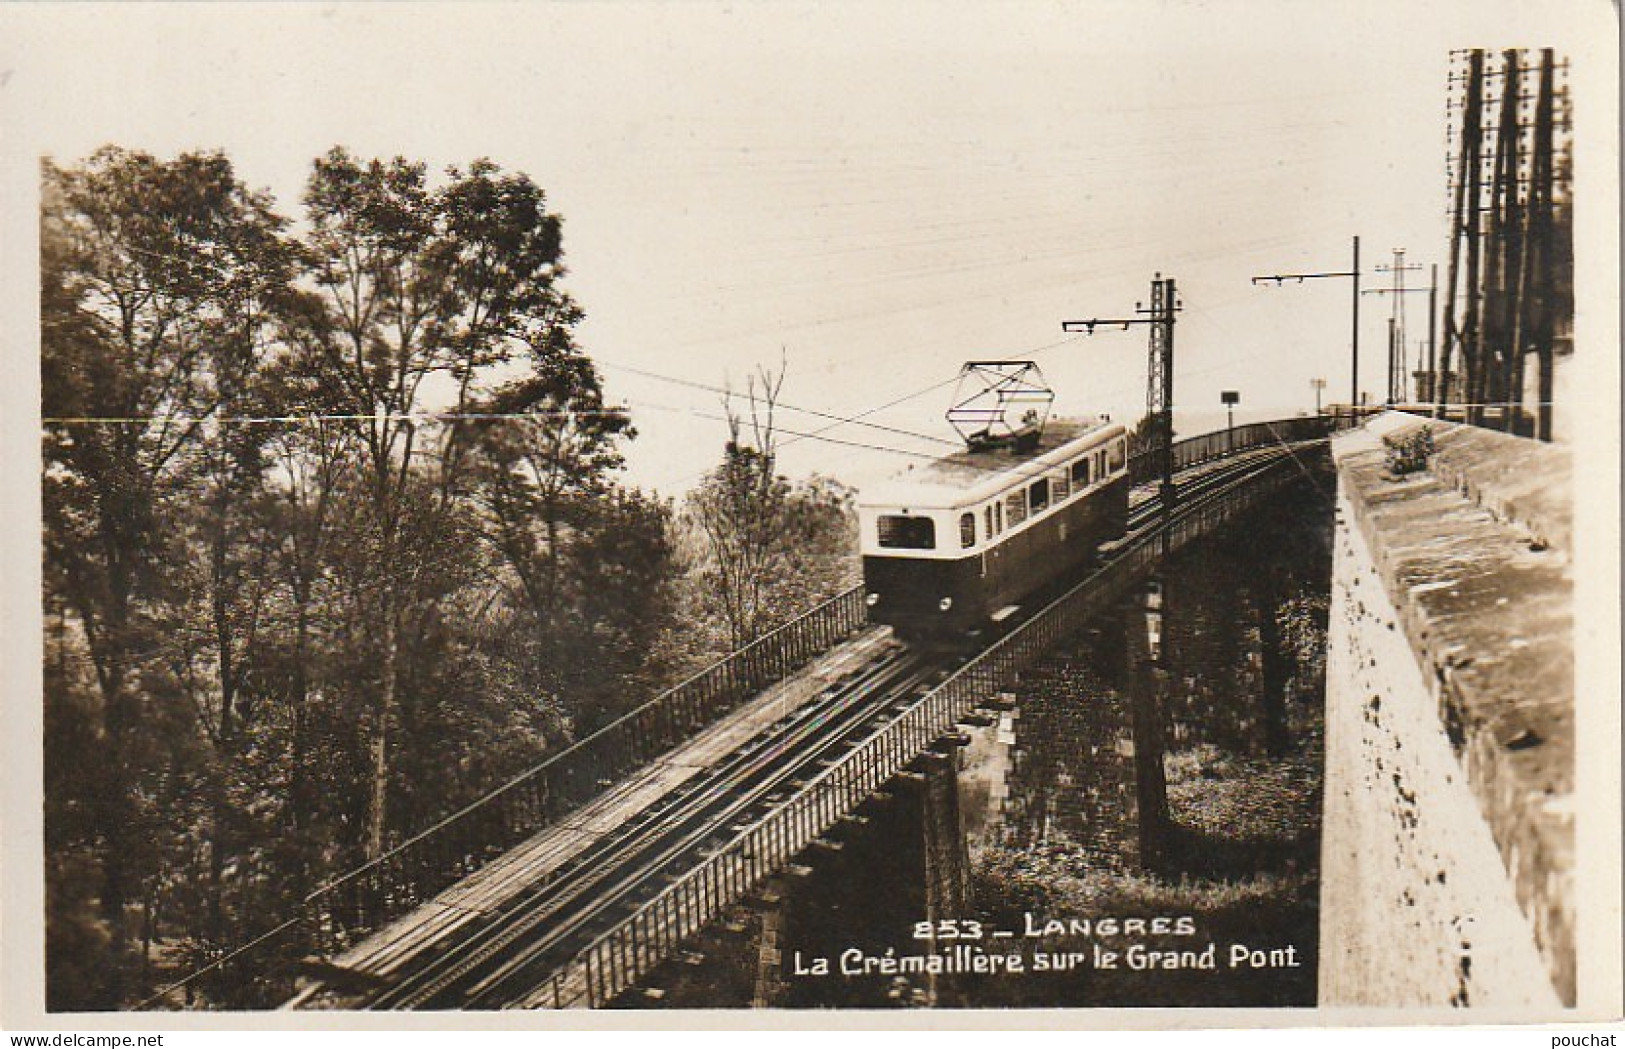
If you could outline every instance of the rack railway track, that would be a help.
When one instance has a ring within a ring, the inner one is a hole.
[[[297,926],[307,931],[318,954],[299,965],[313,978],[286,1005],[296,1008],[336,1004],[381,1009],[605,1005],[727,906],[744,895],[987,698],[1053,642],[1117,599],[1162,556],[1280,487],[1290,471],[1310,476],[1299,454],[1358,419],[1323,415],[1256,424],[1186,439],[1174,445],[1175,505],[1164,512],[1149,455],[1130,459],[1131,492],[1125,537],[1108,545],[1086,576],[1043,589],[976,654],[907,654],[880,632],[861,632],[862,589],[849,590],[703,672],[367,865],[311,893],[304,914],[153,996],[156,1005],[225,963],[240,965]],[[579,830],[561,823],[636,767],[656,768],[677,741],[739,706],[734,692],[761,690],[843,640],[865,638],[854,654],[878,644],[888,652],[855,666],[792,714],[753,722],[768,725],[740,747],[723,740],[684,782],[606,831],[596,816]],[[525,874],[528,859],[505,873],[493,862],[476,901],[446,898],[436,915],[424,908],[439,887],[460,884],[494,857],[550,825],[590,844],[551,871]],[[577,772],[606,764],[615,770],[583,788]],[[341,950],[353,955],[359,969],[321,962]],[[399,945],[386,925],[398,918],[411,939]]]
[[[634,913],[696,862],[701,862],[743,828],[759,822],[808,778],[903,713],[967,657],[909,651],[892,642],[867,663],[733,752],[703,774],[650,805],[582,853],[517,894],[488,919],[459,930],[416,967],[366,1002],[370,1009],[502,1008],[535,1003],[550,996],[566,1005],[561,973],[581,950]],[[1283,443],[1205,462],[1185,471],[1176,486],[1176,507],[1190,508],[1283,465],[1280,460],[1296,454],[1295,446]],[[1142,486],[1130,508],[1128,532],[1117,547],[1125,550],[1162,527],[1164,516],[1159,494]],[[1048,602],[1035,599],[1008,626],[1013,633]],[[1059,582],[1058,591],[1078,583],[1075,579]]]
[[[366,1003],[371,1009],[500,1008],[533,989],[534,975],[562,964],[584,942],[633,909],[740,824],[751,820],[850,738],[871,732],[893,706],[905,704],[946,670],[939,664],[892,644],[868,664],[755,737],[704,774],[679,787],[513,899],[492,918],[442,944],[434,956]]]
[[[1187,474],[1167,515],[1154,495],[1139,500],[1131,511],[1129,532],[1091,572],[1058,595],[1040,594],[1016,624],[878,730],[856,744],[845,758],[821,772],[806,788],[742,831],[713,855],[577,954],[567,967],[553,973],[513,1004],[530,1008],[607,1005],[731,903],[743,897],[835,820],[944,736],[1046,648],[1119,599],[1164,554],[1209,531],[1299,474],[1313,480],[1296,451],[1315,442],[1299,441],[1241,455]]]

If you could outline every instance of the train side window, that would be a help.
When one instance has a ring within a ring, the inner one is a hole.
[[[1002,502],[995,501],[992,508],[994,512],[995,526],[993,530],[994,535],[1001,533],[1004,529],[1004,506]]]
[[[1052,496],[1054,501],[1058,503],[1067,499],[1071,493],[1071,488],[1068,473],[1063,470],[1051,478]]]
[[[1050,486],[1048,478],[1042,478],[1031,485],[1028,490],[1029,506],[1032,513],[1036,514],[1045,509],[1050,504]]]
[[[893,515],[883,515],[878,518],[878,542],[882,548],[930,550],[935,548],[935,534],[934,521],[928,517]]]
[[[994,510],[995,512],[995,504],[989,504],[984,511],[984,530],[989,539],[996,534]]]
[[[974,546],[976,542],[976,515],[972,512],[964,512],[960,518],[960,542],[962,548],[969,548]]]
[[[1086,456],[1072,463],[1070,473],[1074,485],[1079,488],[1087,487],[1090,483],[1089,457]]]
[[[1009,495],[1006,499],[1007,514],[1008,524],[1013,527],[1025,520],[1027,513],[1026,494],[1022,491],[1018,491]]]

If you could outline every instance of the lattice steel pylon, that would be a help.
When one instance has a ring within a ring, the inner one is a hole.
[[[1436,413],[1458,402],[1470,421],[1551,439],[1555,357],[1572,352],[1573,296],[1573,218],[1569,188],[1573,158],[1572,118],[1567,83],[1568,61],[1547,47],[1537,51],[1512,48],[1494,56],[1482,48],[1453,52],[1447,152],[1452,230]],[[1538,382],[1533,415],[1527,411],[1525,366],[1534,355]],[[1460,382],[1447,387],[1455,360],[1460,360]]]
[[[1164,513],[1171,509],[1174,498],[1172,444],[1174,321],[1181,307],[1177,299],[1174,278],[1165,279],[1157,272],[1152,283],[1151,308],[1136,303],[1135,318],[1095,318],[1063,321],[1062,331],[1093,334],[1097,328],[1122,327],[1125,331],[1132,325],[1149,325],[1151,331],[1147,383],[1147,432],[1153,464],[1161,477]]]
[[[1175,282],[1173,278],[1163,279],[1159,272],[1152,281],[1147,384],[1147,417],[1153,421],[1158,472],[1163,480],[1163,498],[1169,507],[1174,496],[1172,480],[1174,315],[1178,307],[1175,295]]]

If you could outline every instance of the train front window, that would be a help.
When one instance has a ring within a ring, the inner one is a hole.
[[[1048,478],[1033,483],[1028,490],[1029,505],[1032,513],[1036,514],[1044,509],[1049,505],[1050,497],[1050,488]]]
[[[1110,468],[1115,471],[1124,467],[1126,460],[1126,443],[1122,440],[1117,440],[1110,447]]]
[[[1026,519],[1027,511],[1026,496],[1024,492],[1018,491],[1006,497],[1007,517],[1008,523],[1012,528]]]
[[[935,548],[935,535],[934,522],[931,518],[899,515],[883,515],[878,518],[878,542],[882,548],[928,550]]]
[[[969,548],[974,546],[976,542],[976,521],[974,512],[966,512],[960,516],[960,540],[962,548]]]

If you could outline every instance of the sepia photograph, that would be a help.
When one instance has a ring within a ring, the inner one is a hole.
[[[0,9],[0,225],[7,481],[4,1026],[17,1029],[385,1028],[411,1015],[529,1029],[606,1015],[650,1026],[1122,1027],[1614,1022],[1621,1020],[1619,446],[1619,18],[1613,4],[1035,0],[960,5],[610,0],[590,3],[9,4]]]

